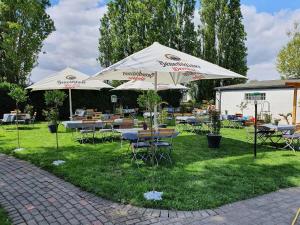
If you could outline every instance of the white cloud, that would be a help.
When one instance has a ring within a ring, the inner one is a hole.
[[[88,74],[93,74],[100,70],[99,63],[95,60],[98,56],[98,44],[100,19],[106,11],[106,6],[99,6],[102,0],[60,0],[58,4],[52,7],[47,10],[50,15],[55,22],[56,30],[45,40],[43,50],[46,54],[41,53],[38,61],[39,65],[32,71],[32,80],[36,81],[50,74],[67,66],[70,66]],[[295,21],[300,21],[300,9],[296,10],[284,10],[271,14],[272,13],[257,12],[255,6],[242,5],[242,11],[244,18],[245,29],[248,35],[247,45],[248,49],[248,78],[253,79],[265,80],[268,79],[278,79],[279,75],[275,67],[275,62],[276,56],[281,47],[287,43],[288,39],[286,33],[292,26]],[[199,23],[198,8],[195,12],[195,22]]]
[[[42,52],[46,54],[41,53],[38,61],[39,65],[33,70],[31,79],[35,81],[39,80],[56,71],[64,68],[68,66],[72,67],[88,74],[93,74],[100,70],[99,63],[95,60],[98,56],[98,44],[100,19],[106,11],[106,6],[99,7],[101,1],[97,0],[60,0],[58,4],[46,10],[54,21],[57,30],[54,32],[45,40]]]
[[[293,27],[293,23],[300,20],[300,9],[294,10],[284,10],[271,14],[272,13],[257,12],[255,7],[243,5],[242,7],[242,11],[244,18],[244,23],[247,34],[248,60],[248,68],[249,66],[248,77],[251,79],[265,80],[270,79],[279,79],[280,75],[276,70],[276,57],[280,49],[288,42],[288,38],[286,34]]]

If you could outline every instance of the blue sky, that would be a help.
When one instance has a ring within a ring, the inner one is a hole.
[[[87,74],[92,75],[101,70],[99,63],[96,59],[99,55],[98,46],[100,20],[106,11],[105,3],[108,0],[50,0],[54,4],[46,10],[54,21],[56,29],[44,42],[42,51],[46,54],[40,54],[38,60],[38,65],[32,72],[32,80],[37,81],[51,74],[68,66],[81,71]],[[247,59],[249,68],[247,76],[251,79],[262,80],[279,79],[280,76],[276,69],[276,57],[279,51],[289,40],[286,33],[293,28],[293,23],[297,21],[300,22],[300,0],[241,0],[242,6],[243,22],[247,35],[247,39],[246,44],[248,48],[248,55]],[[199,23],[200,19],[198,13],[195,13],[195,23]]]
[[[260,13],[261,12],[268,12],[270,13],[279,11],[283,9],[293,9],[300,8],[300,0],[242,0],[241,3],[247,5],[254,5]]]
[[[295,9],[300,7],[300,0],[241,0],[241,3],[247,5],[254,5],[260,13],[261,12],[270,12],[268,13],[276,12],[282,9]],[[60,1],[58,0],[51,0],[51,3],[54,5],[58,3]],[[104,2],[108,2],[109,1],[105,0]]]

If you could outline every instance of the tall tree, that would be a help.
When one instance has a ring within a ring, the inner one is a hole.
[[[288,35],[291,39],[280,51],[277,57],[277,70],[282,74],[281,78],[284,79],[299,79],[300,77],[300,27],[298,23],[295,23],[293,32],[289,32]]]
[[[195,0],[147,0],[143,1],[137,0],[113,0],[108,3],[108,12],[102,18],[100,28],[99,50],[100,54],[98,59],[102,67],[106,67],[113,63],[120,60],[125,57],[150,45],[156,41],[168,46],[190,53],[194,52],[196,41],[196,33],[194,27],[193,20],[195,4]]]
[[[42,43],[54,29],[54,24],[50,17],[46,12],[46,8],[51,5],[49,0],[0,0],[0,59],[0,81],[6,80],[6,81],[24,86],[31,71],[36,64],[38,55],[42,47]]]
[[[196,51],[199,57],[243,75],[246,75],[247,71],[247,49],[245,45],[246,35],[242,21],[242,16],[240,6],[240,0],[201,0],[201,6],[199,10],[201,24],[198,29],[199,36],[197,41],[200,42]],[[243,82],[243,80],[238,80],[213,81],[198,81],[197,83],[199,92],[198,93],[198,98],[199,100],[215,98],[213,88],[222,84],[226,85]]]

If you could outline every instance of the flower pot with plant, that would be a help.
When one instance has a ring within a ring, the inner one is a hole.
[[[52,108],[51,108],[47,110],[45,110],[44,109],[43,114],[48,122],[48,128],[51,133],[55,133],[57,132],[58,120],[58,111],[56,109]]]
[[[210,148],[219,148],[222,136],[220,134],[221,124],[220,117],[220,113],[213,107],[212,106],[209,110],[210,124],[210,132],[211,133],[207,134],[208,146]]]
[[[56,135],[56,146],[58,150],[58,137],[57,132],[59,116],[59,107],[63,105],[63,102],[66,97],[66,95],[64,92],[57,90],[53,90],[55,91],[46,91],[44,95],[46,104],[49,108],[43,112],[46,118],[49,122],[49,123],[48,127],[51,133],[55,133]]]

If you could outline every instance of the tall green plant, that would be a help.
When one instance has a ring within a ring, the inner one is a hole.
[[[218,135],[220,134],[221,126],[220,116],[220,112],[215,109],[216,108],[211,108],[209,111],[209,115],[211,123],[210,130],[210,134],[214,135]]]
[[[150,128],[152,132],[153,126],[153,119],[152,112],[153,112],[155,107],[156,107],[160,104],[162,100],[160,96],[154,90],[150,90],[146,92],[145,92],[138,97],[137,101],[139,106],[144,108],[148,111],[150,112]]]
[[[45,100],[45,104],[50,107],[49,108],[47,111],[44,111],[46,117],[51,123],[53,125],[56,127],[56,147],[58,150],[58,140],[57,129],[59,117],[59,107],[62,106],[64,101],[66,97],[66,94],[63,92],[58,90],[54,90],[52,91],[46,91],[44,95]]]
[[[27,93],[27,91],[16,85],[11,85],[10,90],[11,91],[7,94],[15,101],[16,105],[16,126],[17,134],[18,148],[20,148],[20,136],[19,131],[18,120],[19,104],[25,102],[26,102],[27,98],[28,98]]]

